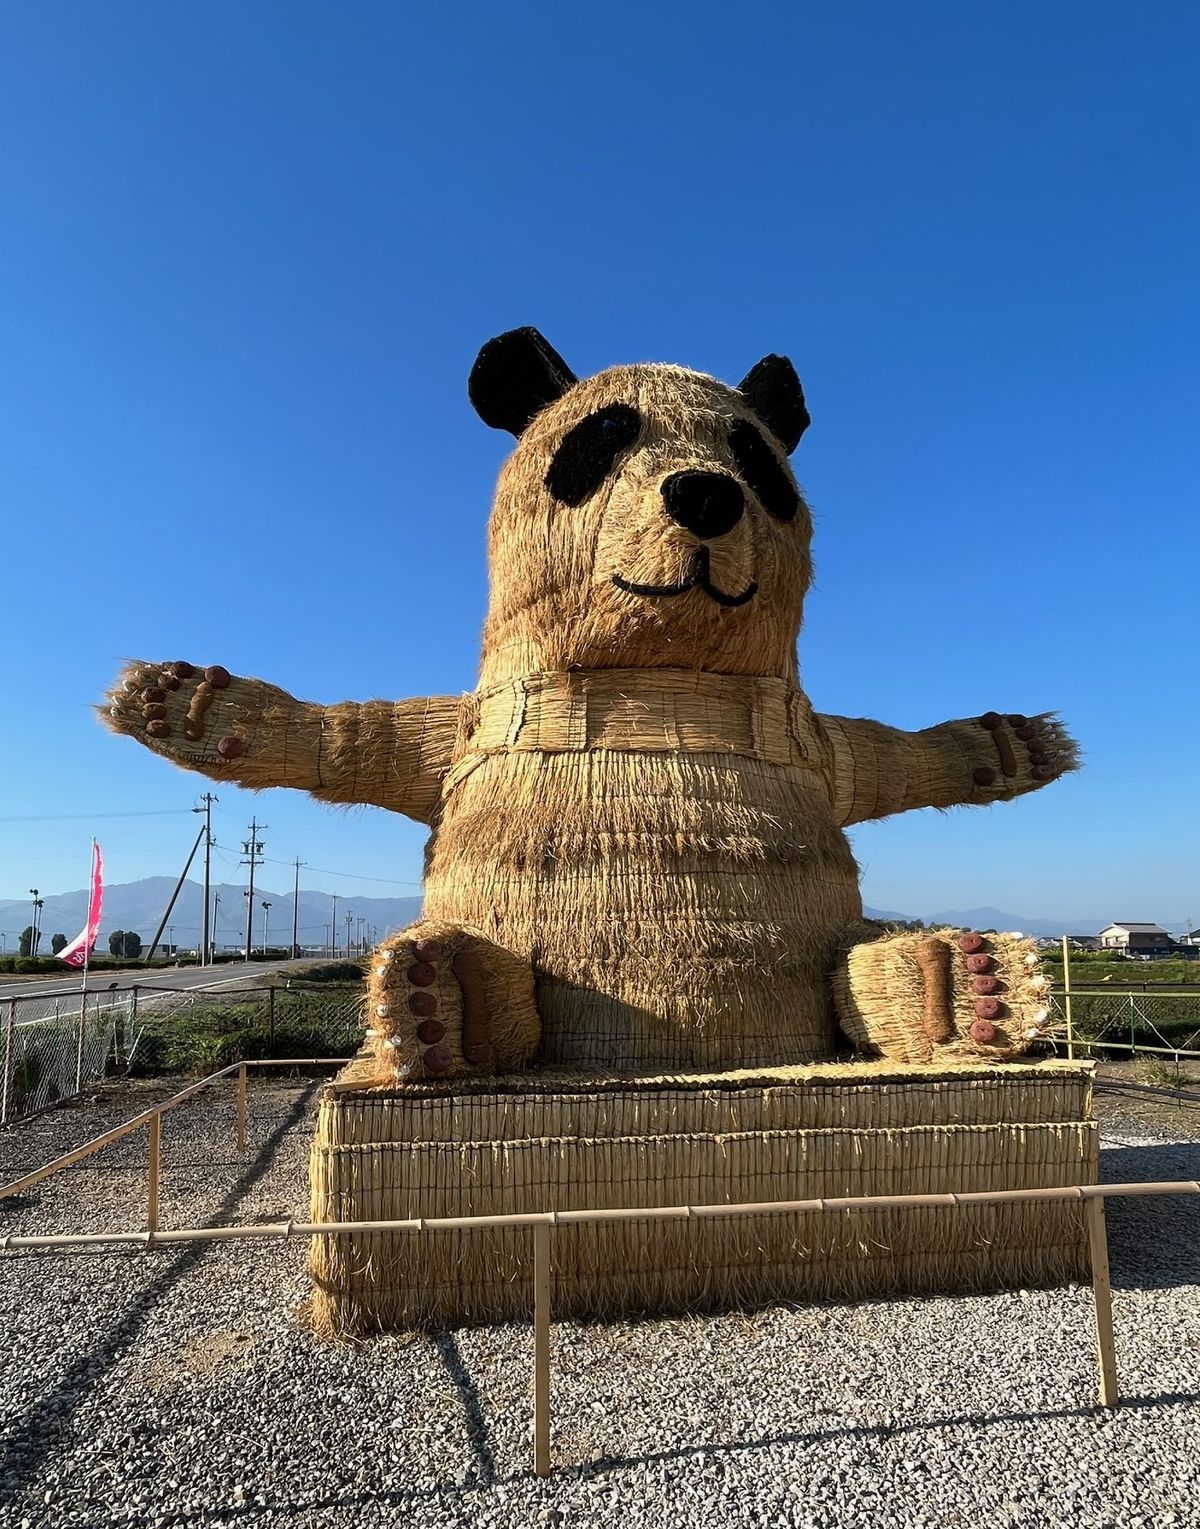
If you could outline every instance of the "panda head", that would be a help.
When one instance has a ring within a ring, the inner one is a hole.
[[[536,330],[519,328],[485,344],[470,375],[469,397],[483,421],[517,436],[517,445],[501,472],[490,524],[491,595],[484,644],[484,680],[501,680],[544,669],[612,667],[681,667],[732,673],[795,675],[795,641],[810,576],[811,517],[787,462],[810,420],[799,381],[788,359],[771,355],[758,362],[736,388],[683,368],[658,365],[617,366],[581,382]]]

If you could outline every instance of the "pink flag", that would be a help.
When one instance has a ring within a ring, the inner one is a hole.
[[[72,968],[86,968],[100,931],[103,886],[102,879],[103,867],[100,846],[93,840],[92,882],[86,924],[78,936],[59,953],[59,958]]]

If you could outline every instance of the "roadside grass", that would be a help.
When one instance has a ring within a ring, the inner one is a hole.
[[[139,1024],[129,1057],[129,1076],[148,1077],[177,1073],[207,1073],[243,1060],[349,1057],[361,1046],[364,1028],[362,983],[328,982],[317,990],[277,987],[273,996],[258,992],[241,999],[236,995],[222,1002],[195,1002],[160,1013],[149,1013]]]

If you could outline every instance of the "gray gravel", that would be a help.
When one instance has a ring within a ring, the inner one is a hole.
[[[292,1315],[306,1293],[305,1248],[285,1245],[0,1255],[0,1521],[25,1529],[60,1524],[425,1525],[966,1525],[1195,1526],[1200,1519],[1200,1199],[1114,1203],[1110,1222],[1122,1407],[1098,1411],[1088,1290],[769,1309],[751,1316],[554,1328],[555,1476],[543,1482],[530,1475],[529,1329],[511,1326],[339,1348],[317,1344]],[[164,1126],[164,1224],[303,1215],[314,1088],[256,1083],[252,1097],[250,1158],[232,1151],[232,1094],[183,1107]],[[0,1211],[0,1232],[136,1225],[143,1216],[145,1143],[134,1137]],[[60,1110],[0,1136],[0,1174],[5,1180],[133,1112],[152,1091],[122,1088],[83,1109]],[[1127,1179],[1200,1178],[1200,1144],[1116,1118],[1106,1126],[1105,1177]]]

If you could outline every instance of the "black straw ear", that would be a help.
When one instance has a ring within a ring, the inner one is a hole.
[[[783,445],[789,455],[793,452],[811,421],[797,373],[787,357],[771,354],[758,361],[739,385],[738,390],[755,413]]]
[[[469,376],[468,393],[471,403],[484,422],[493,428],[504,429],[519,437],[538,412],[559,398],[578,380],[564,361],[535,328],[523,327],[506,332],[488,341],[481,349]]]

